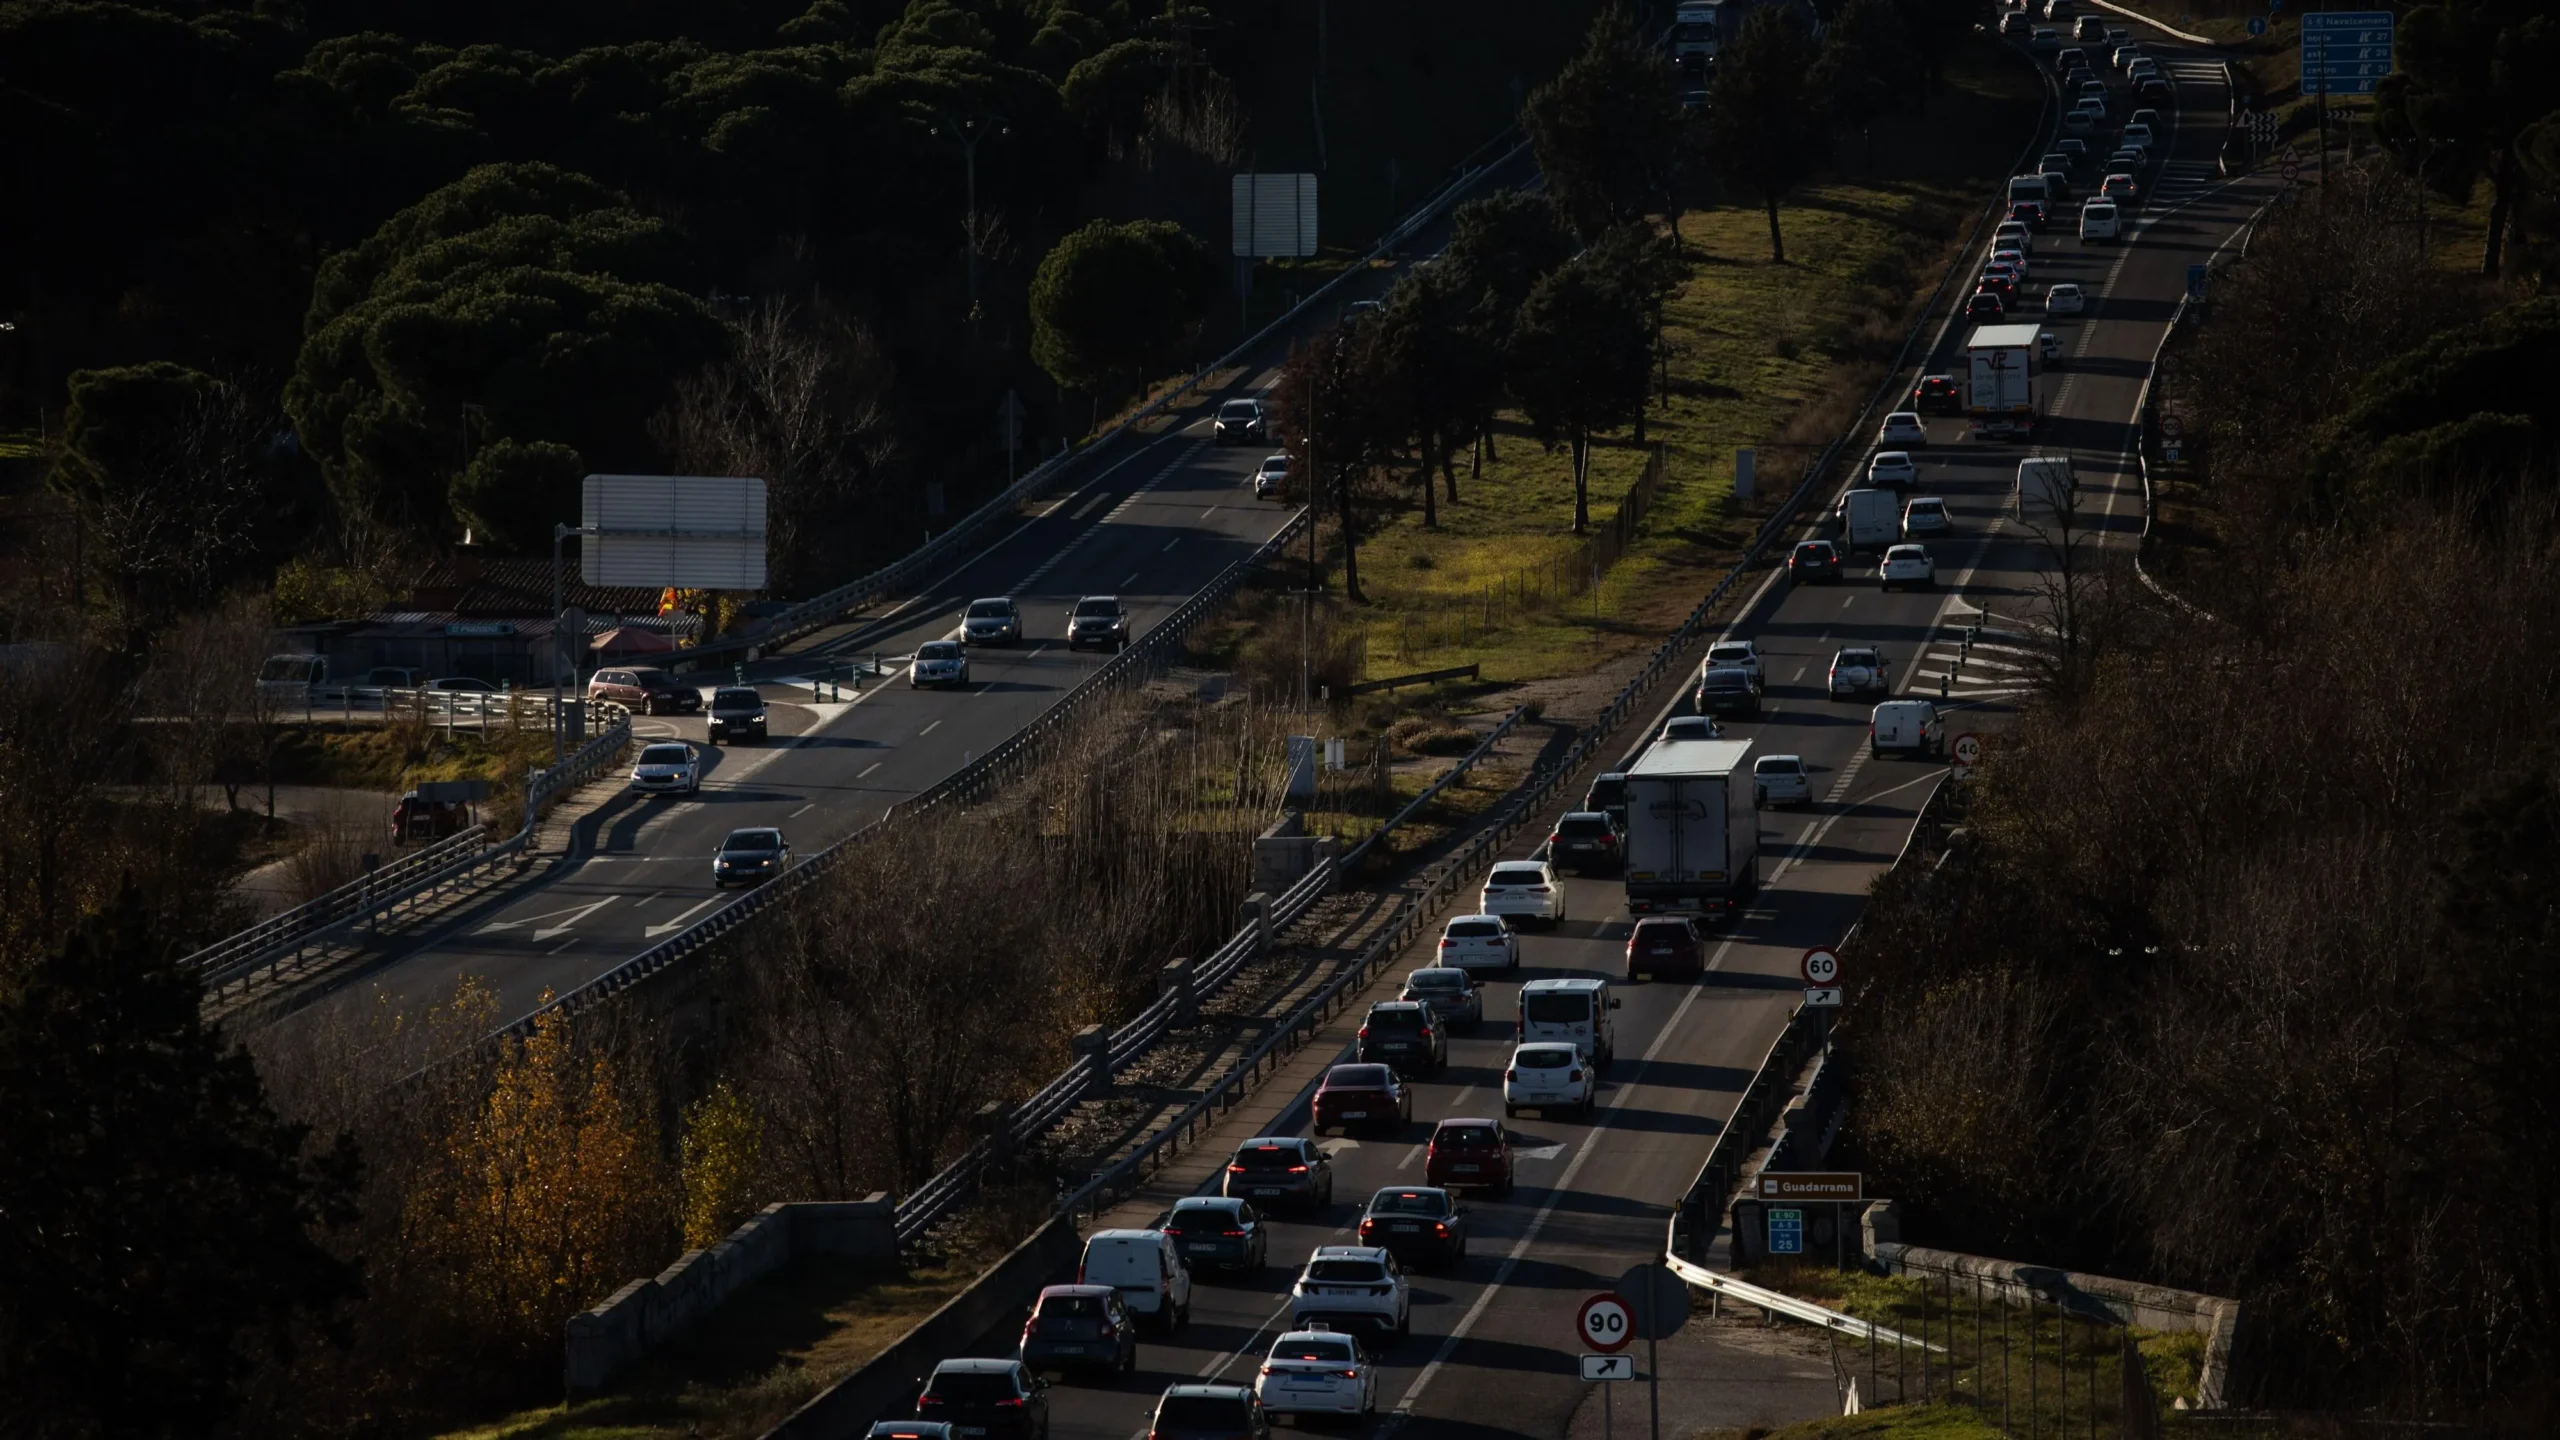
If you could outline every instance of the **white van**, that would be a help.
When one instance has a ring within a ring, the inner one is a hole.
[[[2047,202],[2050,198],[2050,191],[2044,176],[2039,173],[2013,176],[2008,183],[2007,195],[2011,204],[2023,201]]]
[[[1872,712],[1870,731],[1871,757],[1880,758],[1889,753],[1904,754],[1925,759],[1939,758],[1945,753],[1944,717],[1934,704],[1924,700],[1889,700],[1877,705]]]
[[[2076,492],[2076,475],[2068,457],[2030,457],[2020,461],[2013,490],[2013,512],[2021,521],[2055,523],[2073,510]]]
[[[1836,512],[1840,545],[1846,555],[1869,550],[1879,551],[1899,540],[1900,505],[1896,494],[1884,489],[1861,487],[1846,492]]]
[[[2093,199],[2083,205],[2080,215],[2079,235],[2082,242],[2119,239],[2119,211],[2112,201]]]
[[[1520,986],[1517,1040],[1521,1043],[1541,1042],[1572,1043],[1590,1062],[1595,1071],[1605,1071],[1614,1056],[1614,1011],[1621,1004],[1610,992],[1608,982],[1594,977],[1532,980]]]
[[[1075,1283],[1113,1286],[1129,1311],[1168,1333],[1189,1323],[1192,1276],[1171,1237],[1160,1230],[1110,1229],[1095,1232],[1087,1242]]]

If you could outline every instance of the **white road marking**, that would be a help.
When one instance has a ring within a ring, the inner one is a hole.
[[[481,927],[473,934],[484,936],[522,928],[544,920],[561,920],[560,924],[535,930],[531,938],[540,943],[562,933],[593,912],[624,898],[619,895],[610,895],[589,904],[517,919],[497,922]]]
[[[880,768],[885,762],[876,761],[857,774],[857,780],[866,779]]]
[[[716,894],[690,907],[666,922],[644,927],[644,937],[654,938],[681,928],[689,918],[702,910],[720,902],[723,896]]]
[[[1119,589],[1125,589],[1139,578],[1142,572],[1132,571],[1120,584]]]
[[[1173,549],[1179,543],[1181,536],[1176,536],[1163,547],[1160,553],[1166,553]]]
[[[795,819],[815,808],[816,802],[811,802],[792,812],[786,818]]]
[[[929,723],[918,732],[919,738],[930,733],[942,723],[939,718]]]

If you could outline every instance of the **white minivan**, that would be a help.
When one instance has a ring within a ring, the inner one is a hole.
[[[1168,1333],[1189,1323],[1192,1276],[1171,1236],[1160,1230],[1106,1229],[1089,1236],[1075,1283],[1112,1286],[1131,1313]]]
[[[1871,718],[1870,737],[1871,756],[1880,758],[1889,753],[1928,759],[1943,756],[1945,743],[1944,720],[1936,705],[1925,700],[1891,700],[1875,705]]]
[[[1520,986],[1516,1040],[1523,1044],[1535,1042],[1569,1043],[1590,1060],[1594,1072],[1605,1071],[1614,1055],[1614,1021],[1611,1014],[1621,1003],[1610,993],[1608,981],[1594,978],[1535,979]]]
[[[2078,232],[2082,241],[2115,240],[2119,235],[2119,211],[2112,201],[2093,199],[2082,206]]]

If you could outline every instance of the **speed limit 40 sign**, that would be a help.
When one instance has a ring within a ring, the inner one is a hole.
[[[1577,1336],[1581,1343],[1601,1352],[1615,1352],[1627,1346],[1634,1337],[1631,1305],[1616,1293],[1603,1292],[1591,1296],[1582,1303],[1577,1318]]]

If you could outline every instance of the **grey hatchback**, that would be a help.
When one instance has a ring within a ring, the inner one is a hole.
[[[1254,1206],[1248,1201],[1222,1196],[1190,1196],[1179,1200],[1162,1228],[1174,1238],[1184,1260],[1197,1269],[1211,1268],[1246,1273],[1260,1270],[1267,1261],[1268,1235]]]
[[[1106,1375],[1134,1372],[1137,1355],[1136,1325],[1116,1292],[1110,1285],[1050,1285],[1041,1291],[1024,1326],[1017,1354],[1022,1365],[1032,1370]]]
[[[1415,970],[1409,974],[1399,998],[1405,1001],[1423,1003],[1446,1025],[1452,1028],[1462,1025],[1472,1029],[1483,1020],[1482,993],[1474,984],[1468,972],[1457,967],[1435,966]]]
[[[1321,1211],[1333,1201],[1333,1173],[1329,1158],[1313,1141],[1299,1136],[1265,1136],[1245,1140],[1232,1155],[1223,1181],[1223,1193],[1230,1198],[1248,1198],[1266,1210],[1292,1204],[1308,1211]]]

